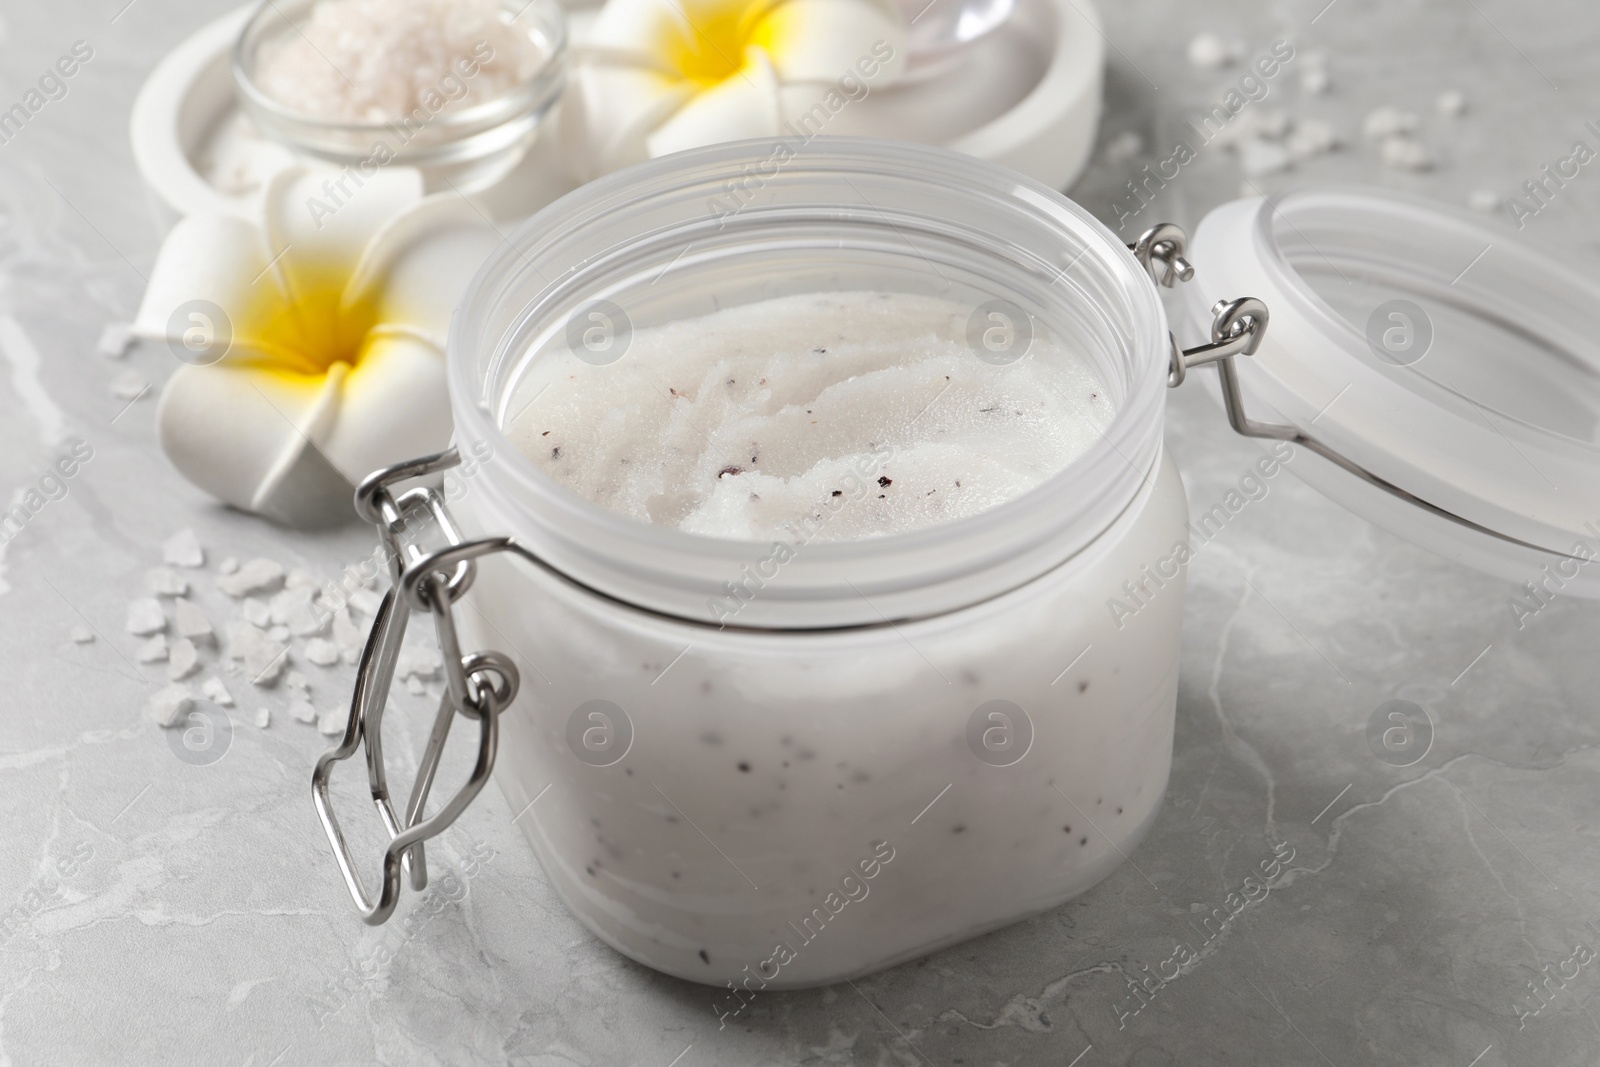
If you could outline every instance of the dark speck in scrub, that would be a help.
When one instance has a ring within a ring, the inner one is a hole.
[[[712,684],[710,680],[703,680],[701,684],[701,689],[703,693],[710,693],[712,690]]]
[[[851,774],[851,781],[858,784],[863,784],[869,782],[871,777],[868,772],[861,770],[857,770]]]
[[[1064,832],[1069,834],[1073,831],[1070,825],[1067,825],[1062,828]]]
[[[1088,838],[1085,836],[1081,837],[1079,842],[1080,846],[1086,846],[1088,842]]]
[[[888,487],[892,484],[892,480],[886,476],[880,476],[878,483],[880,487]]]
[[[784,760],[781,764],[783,768],[788,768],[790,765],[790,761]]]
[[[746,761],[740,761],[737,765],[739,771],[745,773],[749,773],[751,769],[750,764]]]
[[[815,759],[817,754],[812,750],[803,748],[798,750],[796,754],[797,758],[804,760],[808,760]]]
[[[1088,680],[1082,680],[1078,686],[1078,691],[1081,693],[1086,691],[1090,684]]]
[[[1096,802],[1097,806],[1103,804],[1103,797],[1097,797]]]
[[[595,876],[595,870],[593,866],[586,866],[586,873],[591,876]]]
[[[952,834],[958,834],[963,833],[966,829],[965,825],[958,824],[952,828]]]
[[[827,349],[822,347],[818,347],[813,349],[814,354],[826,354]]]
[[[679,822],[679,817],[674,814],[668,814],[663,817],[670,824],[675,824]]]
[[[559,459],[561,454],[561,450],[560,446],[555,446],[551,452],[551,459]]]
[[[710,964],[709,955],[705,949],[701,949],[698,954],[703,962],[708,965]]]
[[[834,497],[838,497],[843,495],[842,490],[834,490],[831,495]]]
[[[742,473],[742,468],[735,465],[731,465],[722,469],[718,475],[719,479],[728,475],[737,475]]]
[[[542,432],[541,436],[548,436],[552,432],[547,430]]]
[[[1115,810],[1118,815],[1122,814],[1124,809],[1120,806]]]
[[[670,876],[674,879],[681,879],[681,874],[677,871],[672,871]]]
[[[632,768],[625,768],[625,774],[628,776],[632,776],[633,772]]]
[[[722,744],[723,740],[721,736],[714,732],[706,732],[701,735],[700,740],[705,744],[713,746],[717,746]]]

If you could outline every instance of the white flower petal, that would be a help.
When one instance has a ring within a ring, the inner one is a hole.
[[[430,343],[401,331],[379,329],[371,334],[358,363],[345,377],[336,414],[316,436],[318,447],[335,469],[354,484],[380,467],[446,448],[452,430],[443,354]]]
[[[869,0],[788,0],[762,16],[753,36],[768,51],[779,79],[786,83],[805,81],[837,83],[847,75],[877,88],[892,83],[903,69],[907,52],[907,30],[902,16],[887,4]]]
[[[185,312],[174,324],[174,313],[195,301],[206,301],[219,307],[228,318],[227,333],[245,340],[243,331],[251,322],[264,321],[285,306],[275,280],[267,272],[268,260],[260,231],[241,219],[224,215],[190,215],[180,220],[165,240],[159,252],[133,326],[134,336],[153,341],[165,340],[175,331],[178,337],[194,323]]]
[[[262,196],[267,253],[307,330],[321,327],[326,316],[335,313],[346,283],[362,257],[369,242],[391,218],[423,197],[421,173],[409,167],[387,167],[363,177],[354,169],[302,168],[287,169],[273,176]]]
[[[312,437],[321,430],[338,390],[339,375],[313,376],[269,372],[253,366],[225,362],[209,366],[184,366],[175,372],[165,387],[158,410],[158,432],[162,448],[178,470],[190,481],[224,502],[259,512]]]
[[[662,53],[675,48],[715,48],[694,27],[703,26],[715,19],[718,13],[735,9],[737,0],[606,0],[583,42],[586,46],[662,57],[663,61],[673,58]]]
[[[645,137],[684,104],[694,93],[694,85],[647,69],[586,64],[577,68],[565,105],[563,120],[573,140],[576,154],[590,163],[589,168],[577,167],[577,177],[585,180],[650,158]]]
[[[731,140],[772,136],[778,133],[781,120],[778,97],[779,85],[772,65],[763,50],[753,46],[747,49],[745,66],[736,74],[717,85],[699,93],[648,136],[647,144],[651,157]]]
[[[372,238],[345,289],[344,307],[370,300],[375,309],[375,320],[382,325],[407,327],[430,339],[443,352],[452,313],[468,282],[502,238],[471,203],[452,191],[421,199],[385,224]]]

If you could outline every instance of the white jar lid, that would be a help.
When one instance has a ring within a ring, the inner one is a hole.
[[[1200,273],[1186,288],[1191,322],[1209,327],[1214,299],[1258,296],[1270,310],[1270,326],[1256,354],[1234,359],[1250,418],[1288,424],[1403,493],[1361,478],[1314,454],[1296,460],[1290,469],[1352,511],[1422,546],[1514,582],[1539,581],[1548,567],[1561,576],[1564,592],[1600,597],[1600,568],[1575,563],[1600,552],[1600,290],[1585,271],[1527,247],[1490,220],[1382,190],[1324,186],[1296,191],[1277,200],[1245,199],[1216,208],[1200,223],[1190,255]]]

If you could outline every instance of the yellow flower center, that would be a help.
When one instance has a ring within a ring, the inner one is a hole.
[[[774,6],[771,2],[744,0],[702,0],[698,3],[688,3],[678,9],[684,18],[669,29],[660,49],[672,68],[684,78],[704,86],[715,85],[738,73],[745,66],[747,49],[753,45],[772,51],[776,43],[770,21],[766,17]]]
[[[239,324],[239,333],[250,338],[262,351],[264,362],[260,369],[285,378],[321,377],[341,361],[353,368],[359,363],[370,330],[379,321],[376,301],[370,298],[340,306],[347,278],[342,272],[307,272],[302,265],[296,276],[293,296],[287,300],[262,301],[249,312],[249,322]]]

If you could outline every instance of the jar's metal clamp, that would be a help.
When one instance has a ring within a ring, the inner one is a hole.
[[[1223,400],[1230,426],[1242,436],[1285,441],[1307,448],[1370,483],[1415,504],[1462,522],[1376,475],[1291,425],[1254,421],[1246,412],[1234,356],[1255,354],[1264,339],[1270,316],[1266,303],[1252,296],[1218,301],[1211,309],[1213,317],[1209,343],[1185,349],[1169,331],[1170,352],[1168,386],[1175,389],[1185,381],[1189,368],[1215,363],[1220,377]],[[1169,288],[1194,277],[1194,267],[1183,257],[1188,239],[1183,228],[1171,223],[1159,223],[1127,246],[1157,284]]]
[[[427,886],[424,842],[447,829],[472,801],[489,778],[498,745],[498,714],[512,702],[519,685],[519,673],[510,658],[496,651],[461,653],[452,607],[474,583],[477,558],[512,547],[507,537],[464,541],[439,491],[425,486],[394,494],[397,484],[443,471],[459,464],[455,449],[376,471],[362,482],[355,496],[357,512],[377,527],[392,583],[382,601],[361,656],[347,724],[341,741],[318,759],[312,778],[314,804],[348,889],[366,924],[379,926],[391,916],[400,895],[402,868],[416,891]],[[382,718],[411,612],[428,612],[434,619],[447,685],[403,815],[398,817],[390,800],[381,739]],[[370,898],[330,802],[329,783],[334,765],[354,755],[364,745],[371,797],[390,839],[382,857],[381,886],[376,902]],[[465,785],[432,816],[422,817],[451,725],[457,713],[479,724],[477,757]],[[430,553],[406,538],[417,519],[431,516],[448,544]]]

